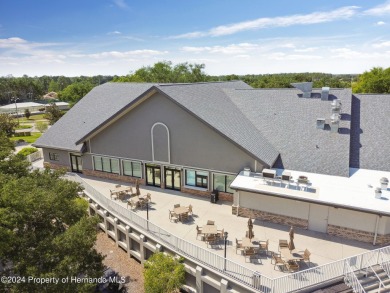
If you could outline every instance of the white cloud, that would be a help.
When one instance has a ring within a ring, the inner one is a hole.
[[[128,7],[127,3],[123,0],[113,0],[114,4],[120,8],[123,9],[127,9]]]
[[[133,56],[136,57],[141,57],[156,56],[163,55],[168,53],[168,51],[162,51],[154,50],[145,49],[141,50],[122,51],[124,52],[117,51],[112,51],[96,53],[86,54],[71,54],[70,57],[79,58],[91,58],[95,59],[116,58],[125,58]]]
[[[282,60],[308,60],[323,59],[323,57],[321,56],[316,55],[298,54],[289,54],[281,52],[276,52],[262,56],[269,59]]]
[[[390,41],[382,41],[384,42],[382,42],[371,45],[375,48],[379,48],[390,47]]]
[[[174,38],[183,38],[187,39],[196,38],[207,36],[221,36],[234,34],[240,32],[251,30],[256,30],[274,27],[286,27],[296,25],[308,25],[329,22],[343,19],[347,19],[357,14],[357,9],[360,7],[354,6],[345,6],[347,7],[342,7],[333,11],[321,12],[315,12],[308,14],[294,15],[270,18],[261,18],[228,25],[224,25],[212,28],[210,30],[202,32],[200,31],[187,33],[171,37]]]
[[[384,21],[379,21],[375,24],[378,26],[382,26],[386,24]]]
[[[200,47],[193,47],[189,46],[183,47],[180,49],[185,52],[196,53],[203,53],[205,52],[217,54],[222,54],[231,55],[247,53],[247,52],[252,51],[259,47],[259,45],[248,43],[242,43],[238,44],[233,44],[226,46],[216,46],[208,47],[210,46]]]
[[[317,47],[309,47],[307,48],[298,48],[293,51],[298,52],[302,52],[300,53],[308,52],[312,52],[317,50],[319,48]]]
[[[369,9],[364,11],[364,14],[378,16],[383,15],[390,14],[390,1],[386,1],[386,2],[373,8]]]
[[[106,34],[111,35],[118,35],[123,34],[121,32],[117,31],[113,31]]]

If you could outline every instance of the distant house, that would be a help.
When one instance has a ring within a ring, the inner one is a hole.
[[[310,83],[295,84],[292,89],[254,89],[240,81],[185,84],[109,83],[96,87],[82,99],[34,143],[43,150],[45,164],[53,168],[65,167],[70,171],[83,173],[87,175],[133,182],[138,178],[143,184],[206,196],[214,189],[219,189],[221,198],[233,202],[233,213],[244,216],[256,213],[258,218],[302,227],[324,232],[337,230],[333,235],[341,232],[334,227],[342,227],[350,229],[345,237],[353,238],[360,233],[355,224],[343,224],[342,210],[347,206],[349,211],[360,210],[371,215],[384,216],[383,225],[389,225],[389,231],[381,226],[380,234],[384,237],[390,234],[390,207],[386,207],[375,214],[375,210],[348,201],[344,205],[334,200],[319,199],[322,186],[311,186],[317,196],[287,192],[288,188],[281,188],[281,178],[275,178],[274,186],[280,189],[257,189],[258,183],[246,186],[239,172],[245,168],[250,169],[253,179],[265,169],[274,169],[277,177],[286,170],[349,179],[354,167],[380,171],[390,176],[390,131],[388,114],[390,110],[390,95],[353,95],[350,89],[312,89]],[[314,224],[314,219],[310,219],[310,207],[326,216],[326,223]],[[340,208],[340,213],[335,215],[331,224],[328,216],[330,207]],[[364,233],[378,233],[378,228],[361,228]],[[369,216],[367,222],[375,227],[376,216]],[[304,208],[295,208],[294,202],[304,203]],[[262,202],[253,204],[260,197]],[[290,203],[292,208],[286,208]]]

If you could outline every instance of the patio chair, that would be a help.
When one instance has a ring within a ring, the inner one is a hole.
[[[177,223],[179,219],[175,213],[173,211],[169,210],[169,217],[170,221],[175,221],[173,222]]]
[[[127,201],[127,209],[129,205],[131,209],[133,209],[137,208],[137,204],[132,200],[131,199]]]
[[[175,203],[174,208],[176,208],[180,207],[180,204],[176,204]]]
[[[268,239],[265,241],[259,241],[259,250],[260,254],[262,252],[266,252],[266,255],[268,255],[268,249],[269,241]]]
[[[274,271],[277,265],[281,271],[284,272],[286,268],[286,262],[282,259],[280,254],[273,252],[272,254],[271,265],[273,261],[274,263]]]
[[[199,228],[198,224],[196,227],[197,233],[196,239],[200,234],[201,236],[202,238],[204,234],[202,231],[202,228]]]
[[[135,194],[132,187],[129,188],[129,193],[131,197],[136,196],[136,192]]]
[[[288,241],[286,240],[279,240],[279,244],[278,249],[280,252],[280,249],[284,249],[287,248],[288,250]]]
[[[238,250],[241,251],[241,255],[244,250],[244,248],[242,246],[242,241],[239,241],[236,237],[236,255]]]
[[[151,202],[151,194],[149,193],[148,192],[146,196],[148,201]]]
[[[146,200],[141,200],[141,198],[138,202],[138,203],[140,207],[141,208],[145,208],[148,203],[148,201]]]
[[[121,186],[121,184],[117,184],[116,183],[115,188],[120,188]]]
[[[217,230],[217,232],[218,232],[216,236],[218,240],[220,240],[224,239],[224,229],[220,230]]]
[[[211,235],[206,236],[205,242],[206,240],[207,244],[207,248],[210,245],[216,244],[217,243],[217,239],[216,235],[211,234]]]
[[[192,215],[193,213],[192,207],[191,203],[188,207],[188,213]]]
[[[246,258],[249,257],[249,261],[252,257],[253,255],[254,257],[257,253],[257,251],[253,248],[246,248],[244,251],[245,260],[246,262]]]
[[[286,266],[289,272],[295,272],[299,271],[299,265],[296,261],[290,260],[288,262],[287,260]]]
[[[113,196],[115,201],[117,199],[117,195],[114,191],[110,190],[110,198],[113,199]]]
[[[189,218],[188,213],[184,213],[180,215],[180,218],[182,222],[184,222],[188,221]]]
[[[215,221],[209,220],[207,221],[207,225],[215,225]]]
[[[310,261],[310,257],[311,253],[307,250],[309,249],[305,249],[303,256],[303,261],[304,261],[309,263],[309,268],[311,263]]]

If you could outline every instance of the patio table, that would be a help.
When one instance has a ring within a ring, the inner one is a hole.
[[[115,189],[111,190],[111,194],[113,195],[117,195],[119,197],[124,194],[125,194],[131,190],[131,187],[129,186],[120,186],[122,187],[113,188]]]
[[[174,212],[177,216],[178,214],[178,216],[181,222],[182,215],[187,214],[188,212],[188,207],[182,206],[174,208]]]
[[[217,226],[215,225],[204,225],[202,228],[202,233],[208,235],[214,235],[218,234]]]
[[[281,251],[280,252],[282,259],[284,259],[288,261],[298,261],[303,260],[303,254],[299,253],[299,251],[295,249],[290,252],[291,251],[287,248],[283,248],[279,250]]]
[[[245,238],[242,238],[242,247],[247,248],[259,248],[259,240],[257,238],[253,238],[251,239],[247,237],[243,237]]]

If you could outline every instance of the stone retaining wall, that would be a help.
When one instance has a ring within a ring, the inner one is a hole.
[[[304,229],[308,229],[308,219],[302,219],[283,215],[275,214],[258,210],[234,206],[232,206],[232,214],[237,216],[237,208],[238,210],[238,216],[249,218],[257,219],[274,223],[285,225],[292,226]]]

